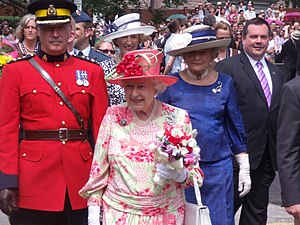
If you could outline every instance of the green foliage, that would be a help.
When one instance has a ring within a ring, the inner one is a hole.
[[[131,8],[135,10],[138,10],[140,6],[140,1],[138,0],[113,0],[115,1],[107,0],[103,0],[99,1],[95,0],[83,0],[83,9],[92,9],[94,13],[98,14],[102,14],[104,18],[109,19],[113,19],[115,15],[123,15],[127,9]]]
[[[162,21],[166,19],[165,16],[165,15],[164,11],[159,9],[156,9],[152,11],[153,16],[152,21],[156,24],[158,24]]]
[[[8,21],[10,26],[14,28],[16,28],[18,24],[18,23],[21,19],[21,17],[15,16],[17,17],[9,16],[0,16],[0,23],[5,20],[6,20]]]
[[[142,2],[143,3],[149,8],[149,12],[153,14],[153,21],[160,21],[165,18],[162,16],[163,12],[162,13],[160,9],[153,9],[153,7],[151,4],[155,2],[150,0],[150,6],[148,2],[148,5],[145,0],[113,0],[115,1],[109,0],[82,0],[83,2],[83,9],[87,10],[88,9],[92,9],[94,13],[98,14],[102,14],[102,18],[108,19],[112,21],[115,15],[124,15],[126,11],[139,11]],[[186,0],[164,0],[163,5],[165,9],[169,7],[176,7],[183,4],[189,2]]]
[[[182,5],[184,5],[184,3],[188,3],[188,1],[186,0],[163,0],[163,4],[164,3],[166,7],[174,7],[174,6],[176,7]]]

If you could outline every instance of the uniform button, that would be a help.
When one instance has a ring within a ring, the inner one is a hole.
[[[88,153],[92,156],[94,154],[91,152]]]
[[[65,104],[63,102],[59,102],[59,105],[63,106]]]
[[[60,87],[61,87],[62,83],[60,82],[59,81],[57,85]]]
[[[62,144],[65,145],[67,143],[64,141],[62,141]]]
[[[26,157],[26,155],[28,154],[24,153],[23,152],[22,157]]]
[[[80,91],[84,94],[87,92],[84,90]]]
[[[35,90],[31,91],[35,94],[37,93],[37,90],[33,89]]]
[[[60,67],[60,64],[56,64],[56,67]]]
[[[61,123],[64,127],[66,123],[67,122],[63,121]]]

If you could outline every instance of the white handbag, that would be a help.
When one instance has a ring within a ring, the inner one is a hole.
[[[197,182],[195,178],[193,179],[194,185],[195,194],[196,196],[197,204],[193,204],[191,203],[185,202],[185,210],[184,221],[184,225],[212,225],[210,217],[210,215],[208,207],[202,204],[201,196],[199,187]]]

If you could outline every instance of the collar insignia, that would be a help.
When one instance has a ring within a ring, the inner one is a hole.
[[[42,60],[47,62],[48,60],[48,59],[46,55],[43,55],[42,58]]]

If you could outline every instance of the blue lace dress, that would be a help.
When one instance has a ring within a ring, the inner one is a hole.
[[[243,123],[237,100],[233,80],[228,76],[219,72],[217,81],[213,85],[202,86],[190,84],[186,82],[180,77],[179,73],[171,74],[179,78],[178,82],[168,88],[164,93],[160,94],[157,98],[164,102],[183,109],[187,110],[190,116],[193,127],[198,130],[197,142],[201,149],[201,156],[200,167],[204,173],[204,182],[201,188],[201,194],[203,203],[209,207],[213,225],[234,225],[233,188],[233,180],[232,155],[246,151],[246,134]],[[188,202],[196,202],[193,186],[186,190],[186,198]]]

